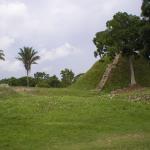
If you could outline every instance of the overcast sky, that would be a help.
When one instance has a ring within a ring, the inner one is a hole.
[[[59,76],[60,70],[66,68],[72,69],[76,74],[81,73],[87,71],[96,60],[93,55],[93,51],[96,50],[92,40],[96,32],[100,31],[105,29],[105,25],[107,20],[111,19],[114,14],[119,11],[131,13],[136,15],[140,15],[140,9],[142,0],[0,0],[0,49],[4,50],[6,57],[6,61],[4,62],[0,61],[0,78],[14,76],[18,77],[23,76],[25,72],[22,64],[15,59],[20,48],[27,46],[32,47],[39,52],[41,59],[38,63],[38,65],[33,65],[32,68],[31,75],[38,71],[45,71],[51,75],[55,74]]]

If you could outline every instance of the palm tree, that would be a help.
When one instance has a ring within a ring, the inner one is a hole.
[[[4,56],[5,58],[5,56],[2,49],[1,51],[0,49],[0,60],[5,60]]]
[[[33,64],[37,64],[37,62],[36,61],[40,59],[40,56],[37,55],[38,52],[36,51],[31,47],[25,47],[23,48],[24,49],[20,48],[20,52],[18,53],[19,57],[17,59],[23,63],[26,71],[27,73],[27,87],[29,87],[29,73],[31,70],[31,65]]]

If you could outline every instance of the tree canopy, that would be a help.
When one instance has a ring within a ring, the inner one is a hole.
[[[142,13],[143,21],[144,25],[141,31],[141,38],[143,42],[144,47],[144,51],[143,53],[145,58],[150,62],[150,0],[143,0],[143,3],[141,9],[142,9]]]
[[[65,69],[63,70],[62,70],[60,74],[61,74],[62,86],[65,87],[66,87],[72,84],[74,77],[74,73],[71,71],[73,70]]]
[[[37,64],[37,62],[36,61],[40,59],[40,56],[36,55],[39,53],[36,51],[31,47],[25,47],[22,49],[21,47],[19,54],[18,52],[19,57],[16,58],[23,63],[26,71],[27,71],[27,86],[29,86],[29,83],[28,76],[31,69],[31,65],[33,64]]]
[[[98,49],[94,52],[95,56],[99,56],[98,55],[101,57],[105,55],[111,56],[112,59],[117,53],[122,54],[122,56],[125,56],[129,58],[130,67],[131,71],[131,85],[136,84],[134,73],[134,70],[132,62],[132,57],[139,54],[143,47],[140,36],[140,29],[143,25],[143,24],[140,18],[134,15],[130,15],[125,12],[119,12],[114,15],[112,20],[109,20],[106,24],[107,29],[103,31],[96,34],[96,36],[93,41],[97,48]]]
[[[0,50],[0,60],[5,60],[4,56],[5,57],[3,50]]]

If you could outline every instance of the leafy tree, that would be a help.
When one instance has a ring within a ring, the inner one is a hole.
[[[66,87],[72,84],[74,77],[74,73],[71,71],[73,70],[65,69],[63,70],[62,70],[60,74],[61,74],[61,79],[63,88],[64,87]]]
[[[27,73],[27,87],[29,87],[29,73],[31,69],[31,65],[33,64],[37,64],[37,62],[36,61],[40,59],[40,56],[36,55],[39,53],[36,51],[31,47],[24,47],[22,50],[21,48],[19,54],[18,52],[19,57],[17,59],[23,63],[26,71]]]
[[[49,78],[49,74],[47,74],[44,72],[38,72],[34,74],[34,77],[36,81],[36,86],[41,87],[48,87],[49,86],[48,83]]]
[[[0,50],[0,60],[5,60],[4,56],[5,57],[3,50]]]
[[[19,85],[20,86],[26,86],[26,77],[22,77],[18,79]],[[32,77],[27,78],[29,79],[30,87],[35,87],[36,83],[35,79]]]
[[[107,29],[104,31],[98,32],[93,40],[94,44],[95,44],[97,49],[96,50],[94,53],[94,55],[95,57],[100,56],[101,60],[105,55],[109,55],[111,57],[109,58],[114,58],[115,54],[116,54],[116,50],[117,50],[113,44],[114,44],[112,38],[111,40],[110,34],[108,29]]]
[[[10,78],[1,80],[0,83],[10,84],[8,85],[12,86],[26,86],[26,77],[17,78],[13,77]],[[33,77],[29,77],[30,86],[32,87],[36,87],[35,86],[36,83],[34,78]]]
[[[150,62],[150,0],[143,0],[143,3],[141,8],[142,10],[143,23],[145,24],[142,29],[141,32],[141,37],[143,41],[144,46],[144,50],[143,53],[145,58]]]
[[[8,82],[9,85],[12,86],[19,86],[19,82],[15,77],[11,77]]]
[[[57,88],[61,87],[61,83],[57,76],[55,75],[51,77],[50,77],[48,81],[49,85],[49,87]]]
[[[141,34],[141,38],[143,42],[144,47],[143,52],[144,57],[150,62],[150,24],[148,24],[150,23],[146,24],[142,27]]]
[[[44,72],[38,72],[34,74],[34,78],[38,80],[42,79],[46,79],[45,80],[49,79],[49,74],[47,74]]]
[[[2,79],[0,80],[0,84],[9,84],[9,79],[5,78],[6,79]]]
[[[129,60],[131,75],[131,85],[137,84],[136,83],[134,71],[133,62],[134,56],[137,56],[142,48],[143,45],[142,44],[140,36],[140,28],[142,27],[142,23],[140,18],[136,16],[127,14],[126,12],[122,13],[123,12],[119,12],[113,16],[113,19],[107,22],[107,28],[105,31],[97,33],[95,38],[93,40],[97,48],[96,53],[95,51],[95,56],[99,55],[102,56],[106,54],[112,56],[110,57],[114,57],[117,54],[122,54],[122,56],[126,56]]]
[[[150,0],[143,0],[142,7],[141,6],[142,11],[142,15],[144,18],[146,20],[150,22]]]

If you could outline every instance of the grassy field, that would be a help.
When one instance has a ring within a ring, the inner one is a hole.
[[[31,89],[28,91],[17,89],[1,88],[0,91],[0,150],[149,150],[150,148],[150,88],[142,89],[141,90],[123,94],[111,95],[108,93],[102,93],[100,94],[95,91],[89,91],[69,89]]]

